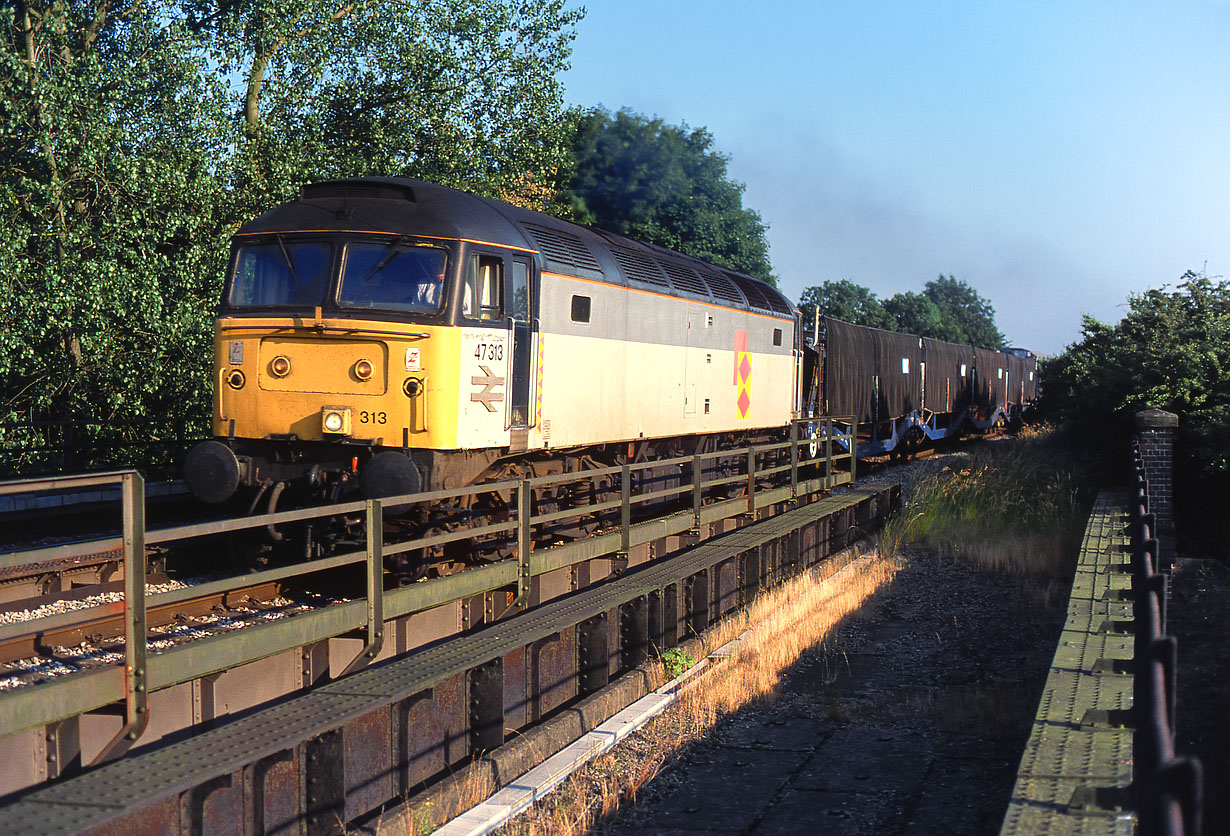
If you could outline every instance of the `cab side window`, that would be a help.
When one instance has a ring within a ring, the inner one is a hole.
[[[468,318],[483,321],[497,321],[502,318],[504,306],[503,301],[503,263],[500,257],[474,254],[470,257],[467,267],[465,285],[463,293],[463,315]]]

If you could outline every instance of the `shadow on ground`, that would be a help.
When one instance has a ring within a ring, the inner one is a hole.
[[[903,569],[858,612],[844,619],[824,645],[811,649],[785,677],[777,692],[722,721],[707,739],[691,747],[679,761],[644,787],[635,804],[627,804],[599,831],[610,836],[708,834],[978,834],[998,832],[1063,619],[1067,588],[1057,583],[989,574],[924,553],[911,553]]]

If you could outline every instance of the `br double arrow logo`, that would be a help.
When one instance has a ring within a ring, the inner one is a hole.
[[[483,376],[472,376],[471,385],[483,387],[480,391],[471,393],[470,401],[481,403],[488,411],[493,413],[497,411],[494,404],[504,402],[504,393],[495,389],[505,384],[505,377],[496,376],[489,367],[480,364],[479,368],[482,372]]]

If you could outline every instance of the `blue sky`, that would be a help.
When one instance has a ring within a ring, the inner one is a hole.
[[[1081,313],[1116,322],[1129,295],[1176,281],[1189,268],[1216,276],[1230,273],[1230,0],[1175,2],[784,2],[590,0],[574,46],[572,69],[563,77],[569,104],[623,108],[711,131],[733,178],[746,184],[745,202],[768,222],[771,257],[782,289],[794,300],[809,285],[847,277],[885,297],[921,286],[941,273],[965,280],[994,303],[999,324],[1011,343],[1054,354],[1079,337]]]

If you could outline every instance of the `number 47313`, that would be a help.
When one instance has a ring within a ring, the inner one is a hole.
[[[504,346],[502,342],[491,343],[481,342],[476,344],[475,357],[480,361],[502,361],[503,358]]]

